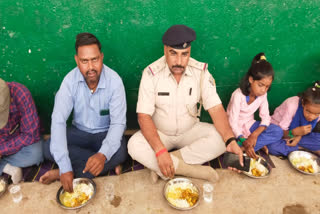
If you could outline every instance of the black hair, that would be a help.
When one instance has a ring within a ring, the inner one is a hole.
[[[274,78],[274,71],[271,64],[267,61],[264,53],[259,53],[254,57],[252,61],[251,66],[246,74],[243,78],[240,83],[240,88],[243,94],[247,96],[250,94],[251,87],[250,84],[249,79],[250,75],[254,80],[260,80],[266,77],[272,76],[272,81]],[[270,91],[271,87],[269,87],[268,91]]]
[[[300,98],[303,104],[320,104],[320,81],[318,80],[315,82],[314,82],[312,86],[307,89],[302,93],[298,95]]]
[[[76,36],[76,40],[75,47],[76,53],[78,53],[78,48],[81,46],[96,44],[101,52],[101,44],[99,40],[92,34],[91,33],[83,32],[85,33],[80,33]]]

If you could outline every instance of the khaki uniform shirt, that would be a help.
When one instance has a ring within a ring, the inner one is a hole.
[[[204,109],[207,110],[221,103],[221,101],[216,91],[215,81],[207,69],[207,64],[205,63],[199,62],[190,57],[189,62],[178,85],[166,62],[165,55],[159,59],[147,67],[143,72],[142,78],[140,83],[138,100],[137,105],[137,113],[144,113],[152,116],[153,121],[158,130],[167,135],[178,135],[182,134],[191,128],[199,120],[196,116],[197,112],[197,104],[200,100],[200,86],[201,72],[204,72],[201,93]]]

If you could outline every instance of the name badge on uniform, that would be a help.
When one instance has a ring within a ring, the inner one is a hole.
[[[169,96],[170,93],[168,92],[158,92],[158,96]]]
[[[100,110],[100,116],[104,116],[109,115],[109,109],[104,109]]]

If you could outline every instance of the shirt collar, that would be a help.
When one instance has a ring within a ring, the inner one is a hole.
[[[166,62],[165,71],[165,76],[170,76],[172,74],[169,68],[167,63]]]
[[[76,68],[75,77],[75,81],[78,82],[84,82],[85,80],[81,72],[80,71],[80,70],[77,66]]]
[[[192,72],[190,70],[189,66],[187,66],[184,72],[184,75],[188,76],[192,76]],[[168,76],[172,74],[169,68],[167,63],[166,62],[165,71],[165,75]]]
[[[106,80],[105,75],[106,69],[105,71],[105,67],[103,64],[102,70],[100,76],[99,82],[97,88],[106,88]]]
[[[102,73],[101,71],[99,82],[97,88],[106,88],[105,71],[106,73],[105,67],[103,64],[102,69]],[[77,66],[76,78],[74,79],[78,82],[85,82],[85,80],[81,72],[80,71],[80,70]]]
[[[185,75],[190,76],[192,76],[192,73],[189,66],[188,65],[185,71]]]

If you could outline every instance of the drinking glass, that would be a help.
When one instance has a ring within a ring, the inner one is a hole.
[[[208,183],[204,183],[203,186],[203,197],[206,202],[211,202],[213,198],[213,189],[214,189],[212,184]]]
[[[19,203],[22,199],[23,195],[22,197],[21,189],[20,185],[12,185],[9,190],[10,193],[14,202],[17,203]]]
[[[114,198],[114,184],[110,183],[106,183],[105,186],[106,198],[108,201],[112,201]]]

